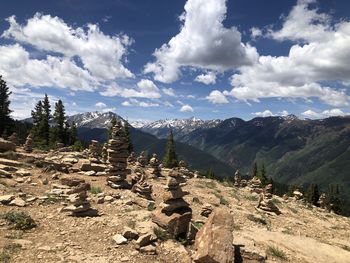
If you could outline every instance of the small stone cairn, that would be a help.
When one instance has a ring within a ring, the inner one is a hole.
[[[108,150],[107,152],[108,148],[108,144],[106,143],[104,143],[102,148],[102,152],[101,154],[102,158],[102,162],[105,163],[107,163],[108,159]]]
[[[303,198],[303,193],[298,189],[297,189],[293,191],[293,196],[295,200],[302,200]]]
[[[178,166],[179,172],[180,172],[185,176],[189,178],[193,178],[194,177],[194,173],[192,172],[188,169],[188,165],[184,160],[180,160],[178,164],[179,168]]]
[[[326,209],[327,207],[327,198],[328,200],[326,193],[322,193],[319,198],[318,203],[319,207],[323,209]]]
[[[234,178],[234,186],[239,187],[241,186],[241,179],[242,181],[241,175],[239,170],[238,169],[235,173]]]
[[[139,179],[132,187],[131,191],[135,193],[139,196],[146,199],[151,200],[153,200],[151,195],[152,193],[152,185],[148,184],[146,181],[146,177],[144,173],[138,172],[137,171],[137,176]]]
[[[127,169],[128,145],[128,141],[126,135],[122,126],[121,122],[118,122],[112,129],[112,137],[108,143],[108,163],[107,167],[106,172],[109,176],[107,179],[107,184],[111,187],[115,189],[129,189],[130,187],[129,183],[126,180],[127,175],[128,171]]]
[[[18,138],[17,133],[13,132],[15,133],[12,133],[12,135],[8,137],[8,140],[13,143],[13,144],[18,145]]]
[[[33,148],[33,140],[31,132],[26,139],[26,141],[24,145],[24,150],[28,153],[32,152]]]
[[[71,188],[66,192],[67,196],[67,199],[71,205],[65,207],[61,210],[63,211],[72,213],[70,215],[75,217],[98,216],[98,212],[96,209],[92,209],[90,203],[87,199],[87,191],[90,190],[91,186],[83,180],[79,179],[64,178],[60,181],[64,185]]]
[[[263,189],[262,188],[262,184],[260,179],[256,177],[253,177],[249,182],[248,184],[251,189],[251,192],[254,192],[258,194],[262,193]]]
[[[99,142],[95,140],[92,140],[90,145],[89,146],[89,159],[91,162],[98,163],[99,161],[100,155],[101,157],[102,150],[101,146]]]
[[[213,209],[213,206],[210,204],[204,204],[201,209],[201,213],[200,214],[205,217],[210,217],[208,216],[212,213]]]
[[[127,160],[129,164],[135,165],[137,161],[137,158],[135,152],[131,152],[131,154],[129,155]]]
[[[137,159],[137,165],[140,167],[145,167],[147,164],[147,159],[145,155],[145,153],[146,152],[142,151]]]
[[[276,213],[277,214],[281,214],[281,213],[278,207],[273,203],[272,198],[273,197],[272,190],[273,187],[272,184],[268,184],[264,189],[260,196],[258,203],[257,208],[258,209],[268,212]]]
[[[160,163],[158,159],[157,154],[154,153],[151,158],[149,164],[152,169],[151,173],[153,176],[158,177],[161,175],[161,171],[160,166],[159,168]]]
[[[189,193],[183,191],[181,188],[182,184],[179,183],[178,173],[169,173],[169,176],[163,197],[162,195],[163,202],[159,204],[159,205],[152,215],[152,221],[161,227],[165,229],[172,235],[176,237],[182,234],[186,234],[188,230],[188,227],[192,217],[192,210],[187,202],[182,198]]]

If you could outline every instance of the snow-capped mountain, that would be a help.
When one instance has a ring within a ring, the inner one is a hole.
[[[172,129],[175,138],[180,138],[193,131],[199,129],[206,129],[215,127],[223,121],[218,119],[214,120],[203,120],[192,117],[188,119],[167,119],[155,121],[142,126],[140,129],[145,132],[151,133],[159,138],[166,138]]]
[[[74,121],[76,123],[77,127],[92,128],[109,128],[112,120],[113,116],[115,116],[117,120],[120,120],[124,122],[124,119],[118,115],[112,112],[101,112],[95,111],[93,112],[89,112],[73,115],[68,117],[68,122],[71,123]]]
[[[149,125],[147,124],[151,123],[151,121],[145,120],[136,120],[132,121],[129,121],[129,123],[132,127],[137,128],[142,128],[144,126]]]

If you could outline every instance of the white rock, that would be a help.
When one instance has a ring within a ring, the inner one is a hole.
[[[120,234],[117,234],[112,237],[115,242],[119,245],[125,244],[127,243],[127,239],[125,238]]]

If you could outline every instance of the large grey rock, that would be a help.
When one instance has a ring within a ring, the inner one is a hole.
[[[234,249],[232,245],[233,239],[232,230],[233,222],[233,218],[227,209],[223,208],[217,208],[210,215],[205,225],[201,228],[197,234],[195,242],[195,246],[196,252],[194,256],[194,262],[199,263],[232,263],[234,259]]]
[[[13,151],[17,150],[16,149],[16,145],[13,143],[9,141],[5,140],[1,138],[0,139],[0,152]]]

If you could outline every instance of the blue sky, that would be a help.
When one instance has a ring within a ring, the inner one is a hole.
[[[284,0],[208,0],[166,1],[162,0],[142,1],[138,0],[122,1],[65,0],[59,1],[3,1],[0,11],[0,73],[8,83],[13,93],[11,98],[14,118],[28,117],[35,103],[47,92],[52,102],[63,99],[68,114],[97,110],[102,111],[111,110],[130,120],[153,120],[167,118],[188,118],[193,116],[204,119],[238,117],[248,119],[258,116],[294,114],[302,118],[317,118],[349,114],[350,53],[350,1]]]

